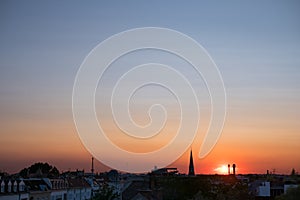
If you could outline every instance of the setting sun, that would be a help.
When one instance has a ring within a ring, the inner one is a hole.
[[[225,165],[221,165],[221,166],[213,170],[217,172],[215,173],[222,174],[227,174],[228,172],[228,167]]]

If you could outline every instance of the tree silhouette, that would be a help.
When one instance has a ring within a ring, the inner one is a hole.
[[[94,200],[112,200],[118,197],[119,196],[118,194],[114,192],[113,188],[106,184],[104,184],[100,190],[99,193],[98,193],[91,199]]]
[[[299,186],[295,188],[291,188],[287,190],[287,193],[277,197],[276,200],[299,200],[300,198],[300,188]]]
[[[59,176],[59,172],[57,168],[52,166],[47,163],[43,163],[39,162],[37,163],[36,163],[27,168],[22,169],[19,173],[21,177],[26,178],[30,177],[28,176],[43,177],[47,177],[52,178],[57,177]]]
[[[294,167],[291,172],[291,176],[295,176],[296,174]]]

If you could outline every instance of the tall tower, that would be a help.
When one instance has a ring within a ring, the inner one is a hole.
[[[235,176],[236,170],[236,164],[233,164],[233,173]]]
[[[94,174],[94,157],[92,157],[92,163],[91,170],[93,176]]]
[[[188,175],[193,176],[195,175],[194,168],[193,158],[192,154],[192,150],[191,149],[190,155],[189,170],[189,171]]]
[[[230,175],[230,164],[228,164],[228,175]]]

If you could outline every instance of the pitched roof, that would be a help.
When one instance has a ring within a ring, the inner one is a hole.
[[[91,187],[85,179],[81,178],[74,178],[72,179],[73,178],[67,180],[69,185],[69,188],[89,188]]]

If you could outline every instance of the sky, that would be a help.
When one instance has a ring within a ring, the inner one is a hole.
[[[0,170],[14,173],[38,161],[47,162],[58,167],[62,171],[77,169],[90,170],[91,155],[81,142],[76,130],[72,113],[72,91],[77,71],[85,58],[94,47],[112,35],[132,28],[149,27],[161,27],[177,30],[191,37],[203,46],[214,60],[222,76],[226,90],[227,100],[227,114],[221,137],[209,155],[202,159],[197,158],[203,137],[209,123],[209,108],[207,95],[197,94],[201,101],[202,116],[197,136],[191,146],[193,150],[196,173],[219,173],[215,170],[223,165],[236,163],[238,173],[264,173],[269,170],[287,174],[294,168],[300,172],[300,47],[300,3],[296,1],[228,1],[224,2],[214,1],[205,2],[201,1],[96,1],[85,2],[75,1],[0,1]],[[146,92],[137,94],[136,104],[132,106],[133,119],[142,124],[147,124],[148,120],[145,109],[154,99],[170,107],[170,124],[162,131],[163,137],[153,142],[133,143],[120,135],[106,113],[103,101],[109,93],[103,92],[103,88],[111,90],[116,80],[129,66],[157,59],[161,62],[174,65],[176,69],[182,69],[192,82],[196,79],[191,72],[186,69],[186,64],[167,54],[148,50],[131,55],[114,63],[103,79],[104,87],[97,89],[96,106],[98,117],[102,116],[101,122],[114,142],[121,147],[134,152],[146,152],[165,144],[171,137],[174,129],[178,124],[174,99],[159,88],[145,88]],[[171,165],[177,167],[183,173],[187,172],[189,157],[189,149]],[[96,161],[96,171],[104,171],[110,168]],[[202,91],[204,86],[200,84],[195,91]],[[155,166],[155,160],[148,165]]]

